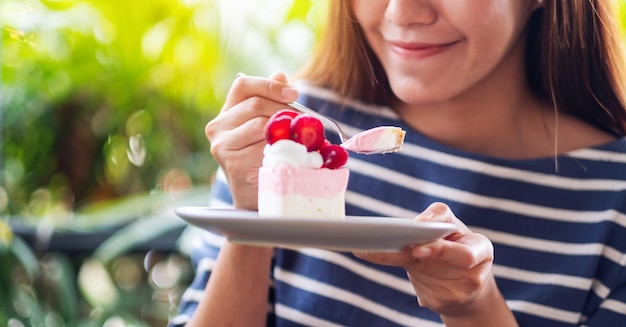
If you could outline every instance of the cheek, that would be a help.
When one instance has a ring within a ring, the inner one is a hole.
[[[351,0],[350,3],[353,14],[360,26],[366,31],[376,28],[384,19],[384,14],[387,7],[388,1],[380,0]],[[339,1],[337,0],[331,0],[334,1]]]
[[[477,13],[475,9],[467,8],[467,14],[452,21],[459,25],[454,26],[465,35],[467,42],[466,52],[468,68],[472,67],[479,71],[490,68],[506,58],[510,51],[514,51],[523,34],[531,13],[527,5],[521,5],[526,1],[505,1],[491,0],[488,4],[482,0],[483,6],[477,6],[483,13]],[[468,19],[472,14],[482,18],[480,19]]]

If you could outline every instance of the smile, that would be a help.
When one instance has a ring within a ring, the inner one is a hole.
[[[400,56],[404,58],[411,59],[421,59],[425,58],[441,53],[455,44],[459,42],[458,41],[442,44],[415,43],[401,42],[390,41],[389,44],[392,51]]]

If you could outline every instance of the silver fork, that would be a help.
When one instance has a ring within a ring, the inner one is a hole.
[[[322,114],[295,101],[287,104],[288,106],[302,113],[305,113],[318,118],[325,126],[335,130],[341,141],[341,145],[345,148],[351,151],[364,154],[375,154],[395,152],[401,148],[402,142],[403,139],[396,143],[385,148],[364,148],[345,147],[344,144],[352,137],[344,132],[338,124],[332,119]],[[236,77],[242,77],[246,74],[239,72]],[[370,130],[366,130],[357,134],[363,134],[368,132]]]
[[[296,110],[300,112],[308,114],[317,118],[321,120],[326,126],[331,128],[335,130],[339,137],[342,144],[351,137],[343,131],[337,123],[333,120],[299,103],[294,101],[295,102],[287,103],[287,105]]]

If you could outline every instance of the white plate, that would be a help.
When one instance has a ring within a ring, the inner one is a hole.
[[[251,211],[231,209],[220,209],[204,207],[182,207],[175,210],[176,214],[189,223],[214,233],[220,234],[233,242],[258,245],[296,248],[301,247],[310,247],[341,251],[361,250],[383,252],[396,252],[408,245],[425,243],[447,236],[456,230],[456,226],[450,223],[434,222],[416,222],[410,219],[403,218],[347,216],[345,221],[316,219],[288,218],[265,218],[259,217],[256,211]]]

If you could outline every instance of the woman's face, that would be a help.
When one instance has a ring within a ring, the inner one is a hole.
[[[350,0],[356,18],[373,50],[381,62],[387,74],[393,91],[398,98],[406,103],[421,104],[450,100],[466,91],[487,85],[501,85],[501,81],[508,79],[524,80],[523,61],[524,42],[519,42],[532,11],[537,8],[537,2],[529,0]]]

